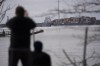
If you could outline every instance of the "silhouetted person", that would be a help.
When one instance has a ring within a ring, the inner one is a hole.
[[[9,66],[17,66],[19,60],[21,60],[23,66],[31,66],[29,65],[29,61],[30,57],[29,59],[30,55],[29,57],[30,53],[29,54],[30,50],[30,30],[35,28],[36,26],[36,25],[33,20],[28,17],[24,17],[25,10],[24,9],[22,6],[18,6],[16,9],[16,16],[11,19],[6,23],[7,27],[11,30],[11,37],[10,41],[9,54]]]
[[[51,60],[50,56],[46,53],[41,50],[43,49],[42,42],[38,41],[37,40],[34,44],[34,49],[35,49],[33,53],[32,51],[32,66],[51,66]]]

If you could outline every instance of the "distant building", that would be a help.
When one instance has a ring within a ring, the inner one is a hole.
[[[48,15],[48,17],[45,17],[45,19],[43,23],[43,26],[51,26],[51,19]]]
[[[96,20],[96,25],[100,25],[100,20]]]
[[[83,16],[81,17],[80,18],[80,23],[83,24],[92,25],[96,23],[96,18],[94,17],[87,17]]]
[[[5,27],[6,27],[6,24],[0,24],[0,28]]]
[[[43,23],[36,23],[37,27],[42,27],[43,25]]]
[[[51,22],[52,25],[85,25],[83,24],[88,25],[92,25],[96,23],[96,18],[94,17],[89,17],[83,16],[81,17],[73,17],[60,19],[56,19],[52,21]]]
[[[94,66],[100,66],[100,63],[96,63],[98,64],[91,65]]]
[[[50,17],[46,17],[44,21],[45,22],[40,23],[36,23],[37,25],[37,27],[48,27],[53,26],[57,26],[61,25],[59,26],[64,25],[100,25],[100,20],[96,20],[96,18],[94,17],[80,16],[82,17],[73,17],[67,18],[57,19],[51,20],[51,18]],[[6,24],[0,24],[0,28],[5,27],[6,27]]]

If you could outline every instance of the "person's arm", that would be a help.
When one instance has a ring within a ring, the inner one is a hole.
[[[34,29],[36,26],[35,20],[34,22],[32,19],[29,19],[29,27],[30,29]]]
[[[51,66],[51,57],[49,61],[50,62],[49,66]]]
[[[51,63],[51,58],[48,54],[48,65],[46,66],[52,66]]]

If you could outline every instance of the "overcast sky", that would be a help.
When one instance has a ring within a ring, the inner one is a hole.
[[[28,12],[30,17],[36,21],[38,23],[39,22],[43,22],[46,16],[44,17],[35,17],[38,16],[44,13],[48,13],[49,11],[53,9],[58,8],[58,0],[8,0],[6,3],[6,5],[7,7],[10,3],[10,7],[14,7],[12,9],[8,11],[6,16],[9,16],[10,18],[16,15],[13,13],[15,12],[15,8],[19,5],[23,6]],[[60,1],[59,5],[60,3],[59,7],[60,5],[60,9],[71,9],[71,6],[78,3],[82,2],[84,0],[59,0]],[[100,19],[99,15],[100,17],[100,13],[96,14],[96,13],[93,14],[84,14],[88,16],[89,15],[89,16],[93,16],[97,18],[98,19]],[[72,16],[79,16],[77,15],[64,14],[60,16],[62,17],[60,18],[64,18]],[[51,18],[52,20],[57,18],[57,16],[53,18]],[[49,16],[48,14],[47,16]],[[6,18],[5,19],[6,21]]]

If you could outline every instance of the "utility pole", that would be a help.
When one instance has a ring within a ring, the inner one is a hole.
[[[83,66],[87,66],[86,54],[87,50],[87,45],[88,33],[88,26],[86,26],[85,33],[84,43],[83,56]],[[86,1],[87,0],[84,0],[83,7],[83,11],[86,11],[86,3],[85,5]]]
[[[60,11],[59,8],[60,10],[59,3],[60,1],[58,0],[58,21],[59,23],[60,15]]]
[[[86,27],[85,32],[84,44],[83,53],[83,66],[87,66],[87,65],[86,61],[87,63],[86,58],[87,44],[88,34],[88,27]]]

